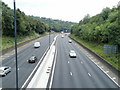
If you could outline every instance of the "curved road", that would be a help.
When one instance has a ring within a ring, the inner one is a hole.
[[[82,50],[75,45],[75,42],[70,43],[68,42],[69,38],[66,36],[63,38],[61,38],[61,35],[59,35],[56,42],[57,54],[55,69],[53,77],[52,86],[52,88],[116,88],[117,90],[118,86],[110,79],[94,64],[87,56]],[[27,60],[29,58],[33,55],[36,55],[39,60],[37,62],[39,61],[43,54],[45,52],[49,45],[49,37],[48,35],[39,39],[38,41],[40,41],[42,47],[34,49],[33,44],[32,42],[30,46],[29,44],[25,49],[18,52],[18,63],[19,71],[18,69],[19,79],[19,88],[22,87],[22,86],[31,73],[33,69],[34,69],[37,63],[31,64],[28,63]],[[0,77],[1,78],[2,78],[2,88],[14,88],[16,87],[15,68],[15,56],[13,55],[2,61],[3,65],[10,65],[8,66],[12,67],[12,71],[6,76],[5,77]],[[69,52],[71,49],[75,50],[76,54],[77,54],[77,58],[70,58],[69,56]],[[57,35],[51,35],[51,41],[52,43],[53,38]]]
[[[101,71],[88,57],[84,54],[80,48],[79,48],[74,44],[75,42],[70,43],[68,42],[69,38],[66,36],[63,38],[61,38],[61,35],[60,35],[57,40],[57,57],[56,62],[55,69],[53,77],[52,88],[117,88],[119,87]],[[70,58],[69,56],[69,52],[71,49],[75,50],[76,54],[77,54],[77,58]]]
[[[28,77],[30,75],[32,71],[35,67],[42,56],[48,47],[49,45],[49,35],[45,36],[41,38],[38,40],[41,44],[40,48],[34,48],[33,44],[35,43],[32,43],[25,48],[25,49],[20,51],[19,53],[18,51],[18,80],[19,88],[22,87],[22,86]],[[13,70],[4,77],[1,77],[0,78],[2,78],[2,88],[16,88],[16,74],[15,70],[16,72],[15,63],[15,55],[13,55],[3,60],[2,63],[3,66],[6,65],[10,66],[12,69]],[[33,55],[36,55],[38,59],[39,60],[35,63],[31,64],[26,61]],[[56,36],[52,34],[51,37],[51,42],[52,42],[54,37]]]

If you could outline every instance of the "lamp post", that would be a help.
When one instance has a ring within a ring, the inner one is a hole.
[[[17,54],[17,34],[16,21],[16,7],[15,0],[14,1],[14,34],[15,46],[15,54],[16,66],[16,90],[18,90],[18,67]]]
[[[49,50],[50,48],[50,29],[49,31]]]

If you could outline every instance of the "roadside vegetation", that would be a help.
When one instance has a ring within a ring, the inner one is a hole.
[[[58,31],[58,32],[63,30],[64,29],[69,29],[71,28],[67,28],[73,24],[72,22],[63,21],[59,20],[55,20],[57,21],[48,18],[44,18],[44,22],[42,17],[42,19],[40,19],[40,17],[31,16],[25,15],[25,13],[21,11],[20,11],[19,7],[16,11],[16,15],[17,31],[17,38],[18,44],[26,41],[40,36],[47,33],[47,32]],[[0,7],[0,10],[2,10],[2,13],[0,13],[0,21],[2,18],[1,24],[2,22],[2,40],[0,40],[0,47],[2,44],[2,48],[0,48],[0,50],[2,50],[10,47],[14,45],[14,11],[3,2],[0,1],[0,3],[2,7]],[[66,25],[70,25],[67,27],[64,26],[68,26]],[[62,25],[59,24],[62,23]],[[51,23],[46,23],[49,22]],[[56,24],[56,28],[55,26]],[[54,25],[51,25],[52,24]]]
[[[11,47],[14,46],[14,38],[9,36],[2,36],[2,48],[3,50]],[[32,39],[42,36],[36,33],[32,33],[32,35],[26,36],[19,36],[17,37],[17,41],[18,43],[16,44],[19,44]]]
[[[120,11],[120,6],[116,7],[111,8],[113,9],[107,8],[109,7],[103,9],[101,13],[96,15],[97,16],[90,17],[88,13],[84,18],[82,18],[84,19],[80,21],[79,24],[73,25],[71,29],[71,34],[70,36],[81,43],[89,48],[96,53],[102,57],[110,63],[115,67],[120,70],[120,14],[119,9]],[[116,53],[110,53],[108,54],[104,53],[103,48],[104,45],[117,45],[118,47],[118,52]]]
[[[117,69],[120,70],[120,60],[119,62],[120,58],[120,53],[112,54],[108,53],[104,53],[103,48],[104,43],[103,45],[103,43],[99,44],[94,42],[88,41],[90,42],[80,39],[78,39],[80,38],[72,34],[71,36],[70,34],[70,37],[77,41],[91,50],[106,60],[108,61],[106,62],[108,62],[112,65]]]
[[[66,32],[66,29],[68,33],[69,31],[70,33],[71,25],[78,24],[74,22],[65,21],[56,19],[48,18],[43,17],[31,16],[33,18],[41,21],[49,25],[50,25],[52,31],[59,32],[62,30],[62,31]]]
[[[28,40],[38,37],[46,32],[48,32],[50,30],[50,26],[45,24],[39,20],[36,20],[32,18],[29,16],[25,15],[25,13],[21,11],[19,10],[21,9],[17,9],[16,12],[16,16],[17,16],[16,20],[17,24],[17,38],[18,44],[21,43],[22,43]],[[2,4],[2,48],[1,50],[8,48],[14,45],[14,14],[13,9],[9,8],[3,1]]]

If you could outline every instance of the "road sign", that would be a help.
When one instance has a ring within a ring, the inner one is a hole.
[[[104,47],[104,53],[117,53],[118,51],[118,46],[116,45],[104,45],[103,49]]]

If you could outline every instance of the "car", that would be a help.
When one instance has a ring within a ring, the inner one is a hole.
[[[72,40],[69,40],[69,43],[72,43]]]
[[[70,50],[69,55],[72,59],[72,56],[74,58],[78,57],[77,56],[74,50]]]
[[[65,32],[61,31],[62,34]]]
[[[11,71],[11,67],[7,66],[3,66],[1,67],[0,68],[0,76],[5,76]]]
[[[63,34],[62,37],[63,38],[64,38]]]
[[[39,48],[40,46],[40,42],[35,42],[34,44],[34,48]]]
[[[30,57],[30,59],[26,60],[30,63],[35,63],[37,61],[37,57],[33,55],[34,56]]]

